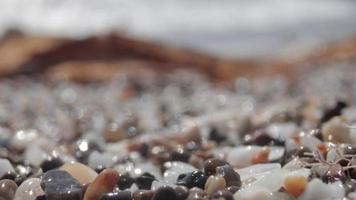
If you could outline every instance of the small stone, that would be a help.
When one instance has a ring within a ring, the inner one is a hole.
[[[59,169],[67,172],[82,184],[90,183],[94,181],[94,180],[98,175],[95,171],[87,166],[80,163],[67,163],[63,165],[59,168]]]
[[[245,189],[241,190],[234,194],[234,199],[237,200],[269,200],[271,197],[271,191],[266,188],[257,186],[253,186],[255,187],[249,187]]]
[[[189,193],[189,191],[187,187],[183,186],[176,186],[175,189],[176,195],[176,199],[179,200],[185,200],[187,197]]]
[[[232,193],[233,194],[235,194],[240,188],[241,187],[234,186],[231,186],[227,187],[224,189]]]
[[[100,199],[101,196],[107,193],[112,192],[115,187],[118,180],[119,175],[117,171],[112,169],[105,169],[104,171],[100,173],[97,177],[89,186],[84,196],[83,200],[96,200]]]
[[[308,182],[306,178],[303,176],[289,176],[285,178],[283,186],[286,191],[290,194],[296,197],[300,196],[304,191],[306,187]]]
[[[28,145],[33,143],[38,137],[39,134],[38,133],[36,130],[20,130],[18,131],[17,131],[12,139],[11,144],[11,146],[15,148],[16,149],[21,150],[25,149]]]
[[[204,171],[207,176],[208,176],[212,175],[216,173],[216,168],[220,166],[222,166],[228,164],[227,162],[221,159],[216,158],[212,158],[207,160],[204,162]]]
[[[328,183],[331,182],[339,181],[344,182],[346,181],[347,177],[341,165],[340,164],[337,164],[330,166],[327,171],[325,175],[323,177],[322,175],[322,180],[328,182]]]
[[[98,166],[111,167],[115,162],[113,155],[111,155],[107,153],[100,153],[97,151],[93,151],[89,156],[88,161],[88,165],[93,169],[97,168]]]
[[[108,193],[104,195],[99,199],[101,200],[130,200],[132,199],[131,194],[131,192],[129,191],[120,191],[118,192],[112,193]]]
[[[176,183],[177,179],[180,174],[191,172],[198,169],[189,164],[181,162],[167,162],[163,165],[168,169],[163,173],[164,180],[170,183]]]
[[[118,182],[117,184],[120,190],[124,190],[130,188],[134,182],[135,180],[128,174],[120,174],[118,178]]]
[[[40,196],[39,196],[35,199],[38,200],[47,200],[47,199],[46,195],[42,195]]]
[[[219,175],[223,176],[226,182],[226,186],[234,186],[241,187],[241,182],[240,175],[229,165],[223,165],[225,166],[220,166],[216,168],[216,173]]]
[[[59,170],[51,170],[46,173],[43,175],[41,185],[45,192],[47,199],[54,200],[81,200],[82,196],[82,191],[81,184],[71,176],[68,172]]]
[[[132,200],[151,200],[154,194],[154,192],[150,190],[138,190],[134,192],[133,191]]]
[[[30,178],[23,182],[18,188],[15,194],[14,199],[15,200],[34,200],[39,196],[44,195],[44,193],[41,187],[41,180],[38,178]]]
[[[221,176],[216,176],[212,175],[211,177],[210,175],[206,182],[205,187],[205,191],[207,192],[208,196],[212,196],[216,191],[224,189],[226,187],[226,183],[224,178]]]
[[[60,158],[56,157],[49,156],[46,160],[43,161],[40,167],[43,171],[44,172],[46,172],[50,170],[58,168],[63,165],[63,161]]]
[[[226,161],[234,167],[239,168],[243,168],[252,165],[252,158],[259,154],[262,148],[263,147],[257,146],[241,146],[233,148],[228,152],[227,156]]]
[[[304,192],[299,196],[298,200],[322,199],[342,199],[345,195],[345,191],[341,182],[339,181],[329,184],[323,183],[320,179],[314,178],[308,184]]]
[[[164,187],[161,187],[156,190],[154,195],[153,196],[152,200],[168,200],[166,199],[172,200],[176,200],[177,195],[176,194],[175,190],[171,187],[167,186],[162,186]]]
[[[189,189],[189,194],[186,200],[208,200],[208,196],[206,192],[203,190],[197,187],[196,187]]]
[[[18,187],[16,183],[14,181],[7,179],[2,179],[4,180],[0,180],[0,200],[6,200],[13,199],[16,191]]]
[[[203,189],[207,180],[207,177],[203,172],[199,171],[195,171],[185,174],[183,174],[179,175],[177,183],[177,185],[180,185],[185,186],[189,188],[198,187]]]
[[[139,189],[147,190],[151,189],[152,182],[155,180],[155,177],[149,173],[146,172],[144,173],[140,176],[135,179],[135,182]]]
[[[8,159],[4,159],[0,158],[0,178],[1,178],[5,177],[3,176],[12,172],[14,172],[14,168],[13,167],[9,161]]]
[[[171,153],[170,160],[173,161],[179,161],[187,163],[188,162],[191,155],[190,153],[185,150],[181,148],[180,148],[176,150]]]
[[[226,190],[220,190],[218,191],[213,194],[211,199],[214,200],[233,200],[233,194],[230,192]]]
[[[210,130],[209,135],[209,140],[212,140],[216,142],[216,143],[220,143],[226,140],[227,137],[221,133],[220,133],[216,127],[214,127]]]
[[[338,117],[335,117],[323,124],[321,130],[323,139],[326,141],[329,141],[335,143],[348,143],[351,141],[350,130],[346,125],[342,118]]]

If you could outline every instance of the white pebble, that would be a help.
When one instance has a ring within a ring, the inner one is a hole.
[[[236,147],[232,149],[231,150],[228,154],[227,157],[227,162],[230,163],[233,167],[240,168],[246,167],[251,165],[252,163],[251,161],[253,157],[259,153],[261,151],[262,147],[256,146],[239,146],[241,147]]]
[[[33,141],[37,139],[39,134],[38,133],[36,130],[20,130],[18,131],[17,131],[12,139],[11,144],[14,148],[19,149],[21,150],[26,148],[30,143],[31,145]]]
[[[309,182],[305,191],[299,198],[299,200],[310,200],[319,199],[328,200],[339,199],[343,199],[345,192],[342,183],[338,181],[331,184],[328,184],[324,183],[319,179],[316,178]]]
[[[0,178],[4,176],[6,173],[10,172],[14,172],[14,168],[13,167],[9,161],[8,159],[4,159],[0,158]]]
[[[272,197],[272,193],[267,188],[261,187],[255,186],[257,187],[250,187],[245,189],[241,189],[237,192],[234,195],[234,199],[237,200],[268,200]]]
[[[321,129],[323,137],[326,140],[337,143],[349,143],[351,139],[350,134],[350,129],[347,127],[345,122],[339,117],[335,117],[323,124]]]
[[[88,164],[90,167],[94,169],[98,167],[98,166],[111,167],[115,162],[115,158],[113,155],[106,153],[100,153],[97,151],[93,151],[89,156],[88,160]]]
[[[191,165],[181,162],[167,162],[163,165],[168,166],[168,169],[163,173],[164,180],[170,183],[176,183],[177,179],[180,174],[191,172],[197,169]]]
[[[44,193],[40,185],[41,181],[39,178],[30,178],[23,182],[18,188],[15,194],[14,199],[15,200],[34,200],[39,196],[44,195]]]

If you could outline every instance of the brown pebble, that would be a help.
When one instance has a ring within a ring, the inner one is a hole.
[[[225,190],[231,192],[233,194],[235,194],[240,188],[241,187],[233,186],[228,186],[230,187],[226,187]]]
[[[119,175],[117,171],[112,169],[106,169],[100,173],[96,178],[89,186],[84,196],[84,200],[99,200],[102,195],[106,193],[112,192],[115,187],[118,180]]]
[[[218,191],[213,194],[211,199],[214,200],[233,200],[234,198],[233,199],[233,194],[230,192],[226,190],[220,190]]]
[[[195,188],[190,189],[189,194],[186,200],[208,200],[208,196],[206,192],[203,190],[197,187],[193,187]]]
[[[133,191],[132,200],[151,200],[154,194],[154,192],[150,190],[136,190],[134,193]]]
[[[176,198],[178,200],[185,200],[187,197],[189,193],[189,191],[187,187],[183,186],[177,186],[176,188],[175,186]]]
[[[212,158],[207,160],[204,162],[204,171],[207,176],[208,176],[212,175],[216,173],[216,168],[220,166],[222,166],[228,164],[227,162],[221,159],[216,158]]]
[[[4,179],[0,181],[0,200],[9,200],[13,199],[16,191],[18,187],[16,183],[13,181],[8,179]]]
[[[229,165],[223,165],[225,166],[220,166],[216,168],[216,170],[217,174],[223,176],[226,182],[226,186],[234,186],[241,187],[241,182],[240,175]]]
[[[210,175],[205,185],[205,190],[208,195],[208,196],[212,196],[216,191],[224,189],[226,187],[226,183],[224,178],[221,176],[216,176],[212,175],[211,177]]]

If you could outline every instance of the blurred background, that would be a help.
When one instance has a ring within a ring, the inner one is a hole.
[[[291,56],[305,53],[316,47],[321,47],[326,44],[356,35],[356,1],[352,0],[234,0],[222,0],[216,1],[202,0],[68,0],[0,0],[0,35],[4,35],[8,29],[18,29],[32,35],[61,36],[76,38],[81,38],[101,33],[116,32],[123,32],[135,37],[171,44],[180,47],[185,47],[225,57],[262,58]]]

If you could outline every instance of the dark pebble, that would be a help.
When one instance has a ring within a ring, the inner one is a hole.
[[[121,191],[113,193],[108,193],[102,196],[100,200],[131,200],[132,198],[131,196],[131,192],[129,191]]]
[[[50,170],[58,168],[63,165],[63,161],[60,158],[56,157],[50,157],[43,161],[43,162],[40,167],[44,171],[42,172],[46,172]]]
[[[241,187],[234,186],[231,186],[227,187],[224,189],[232,193],[233,194],[235,194],[240,188]]]
[[[337,164],[330,166],[329,168],[325,175],[322,178],[323,181],[328,183],[332,182],[339,181],[345,182],[347,178],[346,175],[343,170],[341,165]]]
[[[102,172],[102,171],[106,169],[106,167],[102,165],[97,166],[94,170],[98,173],[98,174]]]
[[[223,165],[225,166],[220,166],[216,168],[216,170],[217,174],[223,176],[226,182],[226,186],[234,186],[241,187],[241,182],[240,175],[229,165]]]
[[[140,176],[135,179],[135,182],[138,188],[142,190],[147,190],[151,189],[152,182],[156,179],[155,178],[152,174],[146,172],[144,173]]]
[[[207,193],[203,190],[199,188],[195,187],[191,189],[190,188],[189,194],[186,200],[208,200],[208,198]]]
[[[220,190],[218,191],[213,194],[211,199],[214,200],[233,200],[234,198],[233,199],[233,194],[230,192],[226,190]]]
[[[47,200],[47,197],[44,195],[40,195],[42,196],[39,196],[35,199],[38,200]]]
[[[177,196],[175,191],[172,187],[166,186],[162,186],[164,187],[161,187],[156,190],[154,195],[153,196],[152,200],[176,200],[177,198]]]
[[[0,181],[0,200],[9,200],[13,199],[13,198],[18,187],[16,183],[12,180],[6,179]]]
[[[325,110],[325,111],[320,121],[321,121],[321,123],[327,122],[328,121],[332,118],[336,116],[342,115],[341,114],[343,109],[347,107],[347,106],[346,102],[340,101],[339,101],[333,108]]]
[[[176,186],[175,189],[176,195],[176,199],[179,200],[185,200],[187,197],[189,193],[189,191],[187,187],[183,186]]]
[[[208,176],[212,175],[216,173],[216,168],[220,166],[222,166],[228,164],[227,162],[221,159],[216,158],[212,158],[207,160],[204,162],[204,171],[207,176]]]
[[[150,190],[136,190],[134,193],[133,191],[132,200],[151,200],[154,194],[154,192]]]
[[[118,179],[118,183],[117,184],[120,190],[124,190],[130,188],[134,182],[135,180],[128,174],[120,174]]]
[[[209,135],[209,140],[212,140],[216,142],[216,143],[220,143],[226,140],[226,136],[219,132],[217,128],[215,127],[214,127],[210,130]]]
[[[46,195],[47,199],[54,200],[81,200],[82,196],[82,191],[81,184],[68,173],[66,171],[56,170],[51,170],[44,174],[44,175],[41,182],[41,186],[43,189]]]
[[[144,144],[141,144],[138,150],[138,152],[139,152],[141,156],[146,157],[148,156],[149,152],[150,149],[148,144],[146,143],[142,143]]]
[[[185,187],[189,188],[197,187],[203,189],[207,180],[207,176],[201,171],[195,171],[188,173],[179,175],[177,183],[177,185],[187,186]]]
[[[190,153],[185,150],[181,149],[178,149],[176,150],[171,153],[170,160],[173,161],[179,161],[187,163],[188,162],[191,155]]]

